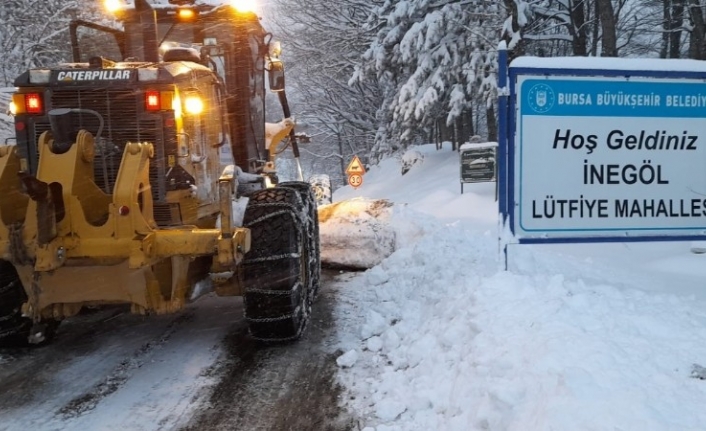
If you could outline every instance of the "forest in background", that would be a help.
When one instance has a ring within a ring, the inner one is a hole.
[[[483,140],[496,141],[497,47],[501,40],[508,42],[511,57],[523,55],[544,56],[590,56],[706,59],[706,0],[336,0],[260,0],[266,26],[282,44],[291,104],[300,130],[311,136],[311,143],[301,146],[305,172],[330,174],[336,186],[344,182],[343,170],[354,154],[370,164],[417,143],[448,142],[455,147],[478,134]],[[114,26],[98,0],[3,0],[0,4],[0,44],[3,54],[0,73],[4,88],[11,86],[15,77],[31,66],[48,66],[70,59],[68,26],[71,19],[82,18]]]

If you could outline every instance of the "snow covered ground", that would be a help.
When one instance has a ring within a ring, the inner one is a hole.
[[[706,430],[706,375],[706,318],[706,255],[692,254],[688,243],[513,246],[509,254],[510,271],[505,271],[499,257],[494,183],[468,184],[460,194],[458,154],[447,148],[437,152],[433,145],[413,149],[424,157],[402,175],[400,160],[390,159],[369,170],[360,189],[342,188],[335,193],[334,201],[361,197],[361,204],[341,207],[365,208],[371,199],[386,199],[395,205],[376,208],[379,224],[360,222],[380,230],[382,242],[395,248],[391,255],[365,272],[342,273],[325,289],[335,303],[336,339],[317,347],[324,351],[341,349],[337,379],[345,388],[343,402],[365,431],[460,430],[602,430]],[[143,431],[180,429],[194,413],[209,407],[208,396],[218,377],[212,372],[225,355],[223,337],[242,314],[236,299],[205,298],[192,305],[183,318],[159,317],[142,320],[129,316],[106,319],[85,337],[65,326],[64,340],[28,356],[0,353],[0,374],[17,363],[37,370],[29,381],[3,383],[42,389],[30,399],[20,399],[0,411],[0,430],[31,429],[41,430],[132,429]],[[349,226],[339,227],[338,235],[347,235],[350,254],[362,254]],[[60,352],[52,363],[41,356]]]
[[[494,184],[468,184],[460,194],[458,154],[447,148],[437,152],[433,145],[416,148],[425,158],[403,176],[399,160],[386,160],[368,172],[360,189],[340,188],[334,195],[334,202],[355,197],[388,199],[397,203],[389,221],[397,235],[395,252],[372,269],[356,274],[342,274],[335,287],[337,294],[338,345],[345,354],[339,356],[339,380],[347,389],[345,405],[360,417],[365,431],[422,430],[706,430],[706,379],[706,372],[699,366],[706,366],[706,255],[691,254],[687,243],[647,243],[532,246],[513,246],[509,253],[509,272],[500,265],[497,237],[497,212]]]

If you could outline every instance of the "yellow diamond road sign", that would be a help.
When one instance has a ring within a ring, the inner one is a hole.
[[[351,175],[364,175],[365,173],[365,169],[362,164],[358,156],[354,156],[353,160],[351,161],[346,170],[346,174],[350,176]]]

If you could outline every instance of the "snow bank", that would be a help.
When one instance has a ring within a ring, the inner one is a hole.
[[[395,250],[395,233],[389,223],[392,212],[392,204],[385,200],[354,199],[318,207],[320,227],[321,255],[322,263],[329,266],[363,269],[369,268],[378,264]]]
[[[486,217],[497,210],[491,189],[477,183],[469,186],[472,197],[458,197],[446,174],[434,176],[434,171],[454,171],[456,160],[446,151],[435,152],[423,147],[426,162],[398,180],[388,166],[388,176],[366,182],[372,195],[384,195],[385,189],[396,202],[409,202],[407,219],[420,221],[424,210],[423,230],[378,265],[341,283],[336,310],[339,348],[343,352],[338,377],[349,393],[345,404],[358,415],[367,431],[450,430],[488,429],[495,430],[702,430],[706,421],[706,382],[698,377],[706,362],[706,294],[703,290],[703,259],[689,252],[689,244],[586,245],[545,248],[522,246],[511,254],[512,272],[500,270],[496,228]],[[448,195],[448,204],[430,207],[424,203]],[[350,196],[352,191],[343,189],[337,196]],[[423,197],[420,189],[434,190]],[[425,185],[414,181],[426,177]]]

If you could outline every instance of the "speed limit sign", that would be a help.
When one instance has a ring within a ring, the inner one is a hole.
[[[363,178],[362,175],[357,174],[353,174],[348,176],[348,181],[349,185],[355,188],[357,188],[361,186],[363,182]]]

